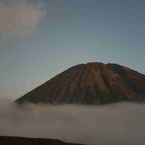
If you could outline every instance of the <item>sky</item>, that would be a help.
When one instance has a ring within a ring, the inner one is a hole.
[[[140,72],[145,74],[145,0],[0,0],[0,97],[16,99],[37,86],[48,80],[52,77],[66,69],[74,65],[91,61],[96,62],[100,61],[106,63],[111,62],[128,66]]]

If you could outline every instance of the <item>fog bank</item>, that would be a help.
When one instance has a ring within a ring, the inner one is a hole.
[[[18,107],[8,101],[1,101],[0,106],[0,135],[18,136],[46,138],[57,138],[69,142],[83,143],[89,145],[145,145],[145,104],[125,103],[120,103],[108,105],[98,106],[89,106],[67,105],[58,106],[42,105],[28,105],[24,107]]]

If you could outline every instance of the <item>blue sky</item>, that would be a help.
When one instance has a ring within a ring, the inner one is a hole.
[[[85,63],[89,61],[101,61],[106,63],[111,62],[117,63],[128,66],[145,74],[145,1],[143,0],[12,0],[0,0],[0,63],[0,87],[1,97],[9,97],[16,98],[20,96],[44,82],[63,70],[80,63]]]

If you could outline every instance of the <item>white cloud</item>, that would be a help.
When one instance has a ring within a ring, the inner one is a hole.
[[[22,0],[18,2],[17,0],[14,0],[13,3],[10,1],[8,0],[4,2],[1,1],[0,4],[0,22],[1,20],[0,27],[0,32],[4,32],[2,33],[9,32],[13,32],[17,34],[18,35],[24,36],[28,34],[31,34],[32,32],[38,25],[44,17],[46,15],[46,11],[44,9],[40,9],[37,3],[30,3],[26,0]]]
[[[87,106],[71,105],[53,106],[45,105],[47,106],[39,105],[28,105],[18,108],[8,103],[8,100],[0,100],[0,135],[20,136],[48,138],[57,138],[69,142],[76,142],[88,145],[145,145],[145,124],[144,126],[145,119],[145,104],[126,103],[122,103],[100,106]]]

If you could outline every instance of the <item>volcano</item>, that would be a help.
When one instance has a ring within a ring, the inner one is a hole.
[[[75,66],[59,74],[50,80],[28,93],[15,101],[15,102],[19,104],[28,103],[62,104],[103,104],[116,102],[123,101],[134,101],[141,102],[145,101],[145,75],[142,74],[125,66],[123,66],[116,64],[111,64],[98,63],[94,63],[80,64]]]

